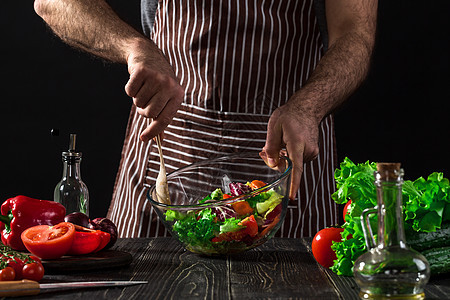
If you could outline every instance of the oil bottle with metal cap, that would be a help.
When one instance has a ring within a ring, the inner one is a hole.
[[[89,193],[86,184],[82,181],[81,176],[80,165],[82,157],[82,153],[76,150],[76,134],[70,134],[69,150],[62,152],[63,170],[62,180],[56,185],[54,192],[54,201],[62,204],[66,209],[66,214],[69,214],[73,212],[82,212],[89,216]]]

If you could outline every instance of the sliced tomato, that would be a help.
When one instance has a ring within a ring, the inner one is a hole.
[[[227,242],[234,241],[240,241],[249,234],[246,233],[246,228],[243,228],[243,229],[233,232],[229,232],[223,233],[218,236],[213,238],[211,241],[214,242],[218,242],[229,241]]]
[[[246,234],[252,237],[256,236],[258,233],[258,225],[254,215],[250,215],[250,216],[242,220],[239,224],[247,227],[243,230],[245,230]]]
[[[253,210],[250,205],[247,201],[241,201],[230,204],[232,207],[239,216],[244,216],[248,214],[252,214],[253,212]]]
[[[255,190],[256,189],[258,189],[265,186],[266,184],[265,182],[258,180],[253,180],[250,184],[251,188]]]
[[[71,247],[75,236],[75,227],[72,223],[66,222],[62,222],[54,226],[44,225],[33,226],[27,229],[22,233],[21,237],[24,244],[28,251],[37,256],[43,259],[55,259],[61,257],[67,253]]]
[[[240,230],[233,232],[229,232],[223,233],[216,237],[215,237],[211,240],[212,242],[235,241],[242,241],[246,236],[255,237],[258,233],[258,226],[256,220],[253,215],[250,216],[244,219],[239,223],[237,224],[241,225],[246,226],[246,227]]]

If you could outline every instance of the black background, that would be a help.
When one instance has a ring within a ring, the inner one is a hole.
[[[107,63],[64,45],[34,12],[33,1],[2,1],[0,15],[2,45],[0,51],[2,60],[0,138],[0,202],[16,195],[22,194],[41,199],[52,199],[54,187],[62,176],[61,152],[68,147],[69,133],[78,133],[78,150],[83,151],[82,176],[90,190],[91,218],[106,215],[119,162],[131,101],[123,90],[128,77],[126,66]],[[449,138],[450,62],[450,6],[448,0],[380,0],[377,42],[371,70],[367,80],[345,105],[336,112],[336,133],[339,162],[346,156],[355,162],[376,161],[401,161],[408,180],[439,171],[450,177]],[[139,29],[139,0],[110,0],[111,4],[123,19]],[[52,138],[50,131],[53,127],[60,130],[60,136]]]

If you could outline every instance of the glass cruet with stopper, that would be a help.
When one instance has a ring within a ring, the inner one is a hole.
[[[62,204],[66,209],[66,214],[69,214],[73,212],[82,212],[89,216],[89,195],[87,186],[81,179],[80,165],[82,156],[82,153],[75,150],[76,138],[76,134],[70,134],[69,151],[62,152],[63,170],[62,180],[56,185],[54,192],[54,201]]]
[[[403,171],[398,163],[378,163],[375,173],[375,182],[377,194],[377,208],[367,209],[361,214],[361,222],[367,245],[369,250],[358,258],[355,262],[353,271],[356,282],[360,288],[360,298],[365,299],[425,299],[424,288],[430,277],[430,271],[429,264],[424,256],[406,245],[403,223],[402,204],[402,197]],[[369,215],[378,212],[378,222],[377,245],[371,229]]]

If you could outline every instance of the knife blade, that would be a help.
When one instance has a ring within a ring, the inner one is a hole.
[[[42,292],[45,292],[57,289],[91,288],[96,287],[114,287],[135,285],[148,283],[148,281],[99,281],[77,282],[46,283],[42,284],[36,281],[28,280],[19,280],[17,281],[0,281],[0,297],[12,297],[30,295],[36,295]]]

